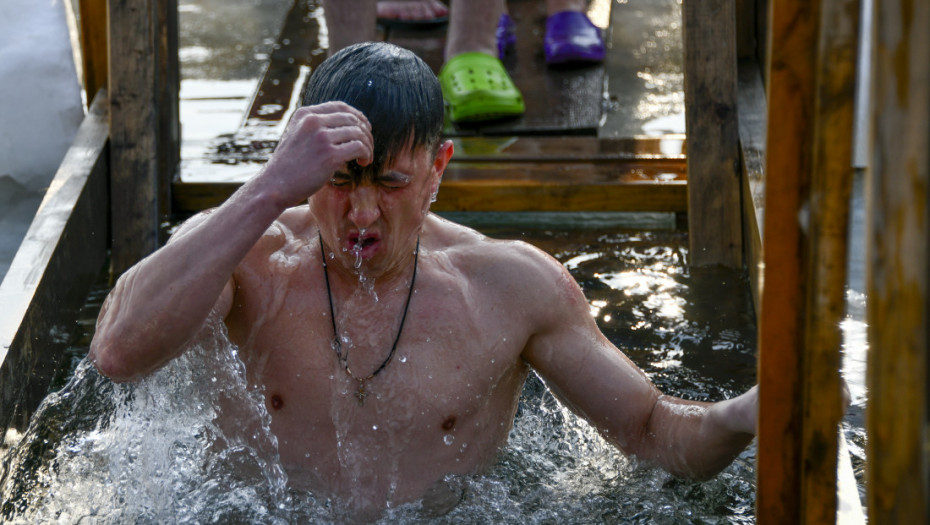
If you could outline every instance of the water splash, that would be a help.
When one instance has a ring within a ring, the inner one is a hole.
[[[287,523],[275,516],[279,509],[288,505],[287,479],[277,457],[277,443],[269,428],[270,419],[260,393],[248,386],[234,346],[228,345],[222,323],[213,323],[213,337],[204,344],[195,345],[165,368],[134,384],[115,384],[99,375],[89,361],[82,361],[66,387],[45,399],[21,441],[9,453],[0,472],[0,515],[6,523],[76,523],[88,517],[98,523],[225,522],[235,521]]]

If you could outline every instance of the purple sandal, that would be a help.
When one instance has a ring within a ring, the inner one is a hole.
[[[498,25],[496,29],[496,36],[498,52],[498,59],[503,60],[516,44],[516,35],[515,33],[516,25],[508,13],[502,13],[499,19]]]
[[[573,63],[580,63],[603,62],[605,55],[605,45],[599,28],[594,25],[584,13],[576,11],[563,11],[547,17],[544,44],[545,57],[548,65],[555,65]]]

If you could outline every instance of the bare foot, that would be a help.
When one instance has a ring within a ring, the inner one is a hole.
[[[438,0],[379,0],[377,3],[377,19],[382,20],[429,21],[438,18],[448,16],[448,7]]]

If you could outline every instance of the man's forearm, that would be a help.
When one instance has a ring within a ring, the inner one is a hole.
[[[652,442],[646,455],[671,473],[682,476],[700,479],[708,479],[728,466],[751,441],[754,436],[756,407],[755,389],[737,398],[714,404],[690,402],[663,395],[656,404],[647,432],[648,439]]]

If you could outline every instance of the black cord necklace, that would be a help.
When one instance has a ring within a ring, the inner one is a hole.
[[[339,337],[335,319],[332,294],[328,274],[325,251],[321,235],[318,233],[321,249],[322,261],[331,317],[333,332],[333,339],[331,344],[339,360],[348,376],[358,382],[358,388],[354,394],[361,407],[369,393],[366,389],[366,382],[372,379],[386,367],[391,360],[395,352],[402,333],[406,317],[408,312],[416,277],[419,248],[419,236],[416,247],[413,272],[405,306],[396,337],[388,356],[374,372],[363,378],[358,377],[353,374],[347,362],[348,354],[343,355],[341,341]]]

